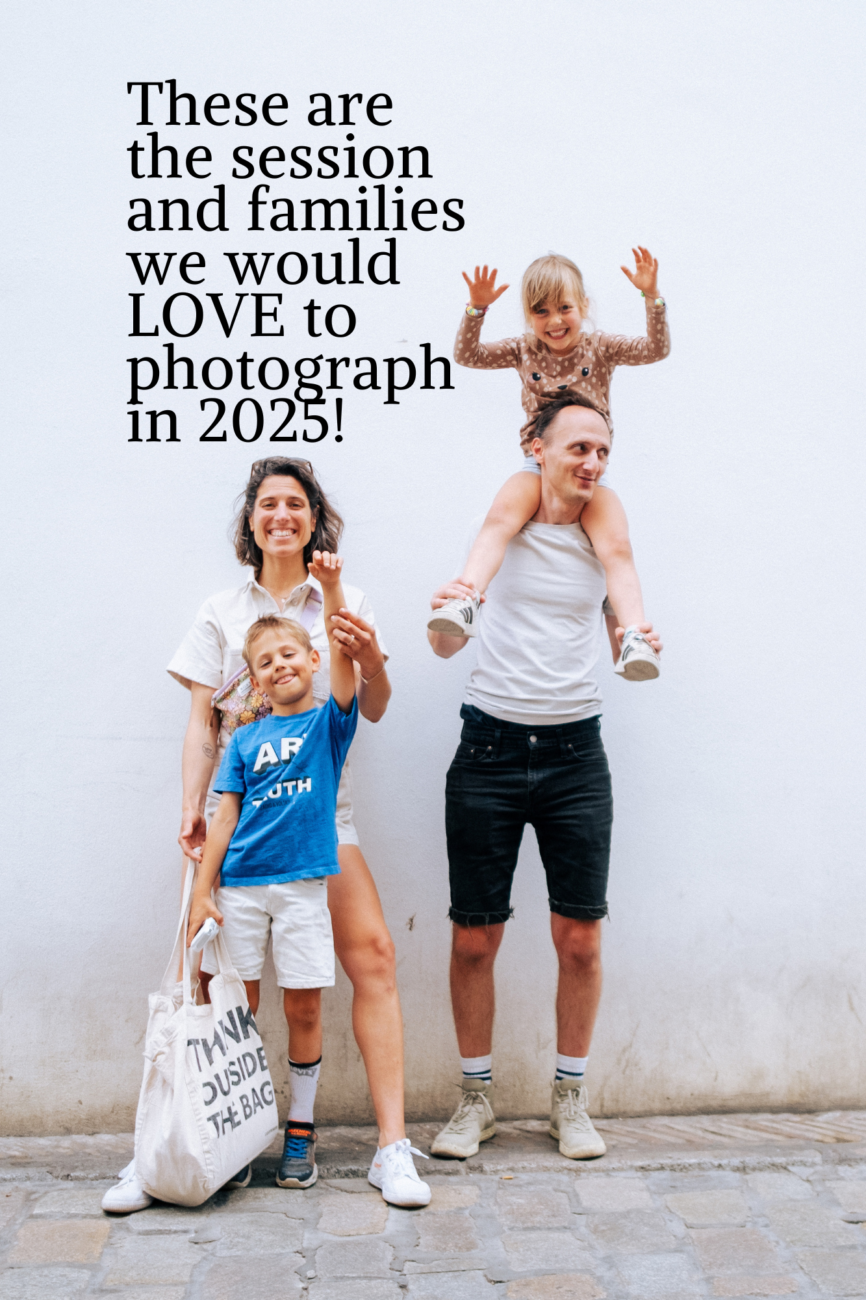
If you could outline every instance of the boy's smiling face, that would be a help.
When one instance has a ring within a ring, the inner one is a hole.
[[[284,708],[296,713],[312,706],[312,675],[320,669],[320,657],[316,649],[308,650],[283,629],[267,629],[256,639],[252,648],[250,671],[254,684],[268,695],[275,712]]]

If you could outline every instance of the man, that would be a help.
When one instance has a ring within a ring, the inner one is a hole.
[[[557,999],[557,1068],[552,1094],[550,1132],[563,1155],[574,1159],[602,1156],[606,1147],[586,1114],[587,1092],[583,1080],[601,989],[600,928],[607,911],[606,895],[612,816],[610,777],[599,729],[601,702],[595,678],[605,593],[604,571],[578,521],[609,461],[611,433],[600,413],[569,397],[542,410],[531,449],[541,469],[542,493],[539,512],[508,545],[505,560],[488,593],[477,634],[478,652],[461,711],[464,732],[445,784],[452,923],[451,997],[463,1073],[461,1105],[430,1147],[434,1154],[466,1158],[495,1132],[491,1053],[494,1010],[494,963],[510,913],[510,890],[524,826],[534,826],[547,878],[553,940],[560,966]],[[434,653],[446,659],[465,646],[467,638],[428,632]],[[433,608],[468,591],[454,582],[436,592]],[[615,659],[623,631],[608,617],[608,632]],[[656,652],[662,647],[650,624],[640,630]]]

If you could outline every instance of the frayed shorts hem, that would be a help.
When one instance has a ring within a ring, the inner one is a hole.
[[[482,927],[506,922],[514,916],[514,909],[510,907],[507,911],[487,912],[464,912],[451,907],[448,913],[449,920],[456,924],[469,927]]]
[[[571,919],[577,919],[590,921],[604,919],[608,914],[608,907],[606,903],[602,906],[582,906],[559,902],[549,899],[550,912]]]

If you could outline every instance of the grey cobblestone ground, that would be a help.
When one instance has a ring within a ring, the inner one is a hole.
[[[471,1162],[432,1161],[424,1166],[434,1190],[431,1207],[417,1212],[388,1208],[363,1178],[375,1138],[372,1129],[333,1129],[322,1132],[319,1185],[307,1192],[284,1191],[273,1186],[274,1151],[258,1161],[252,1188],[218,1195],[196,1211],[159,1205],[124,1219],[110,1219],[99,1209],[102,1193],[131,1152],[131,1137],[0,1139],[0,1300],[54,1300],[113,1295],[130,1300],[535,1300],[686,1300],[696,1297],[866,1297],[866,1114],[841,1113],[829,1116],[733,1116],[598,1122],[611,1150],[601,1161],[577,1164],[561,1158],[538,1120],[507,1123]],[[436,1125],[415,1125],[410,1135],[424,1150]]]

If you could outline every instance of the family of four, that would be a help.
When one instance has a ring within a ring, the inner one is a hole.
[[[547,879],[553,943],[558,957],[557,1053],[549,1129],[564,1156],[582,1160],[606,1150],[587,1113],[583,1081],[601,989],[601,924],[605,914],[612,817],[611,779],[600,735],[601,698],[595,677],[605,623],[617,671],[632,681],[658,676],[661,644],[645,617],[623,509],[604,479],[612,444],[608,386],[615,365],[651,362],[668,354],[669,339],[654,259],[641,247],[628,277],[646,296],[647,337],[632,339],[585,329],[588,305],[580,272],[570,260],[552,255],[531,265],[522,284],[528,334],[485,347],[478,341],[482,317],[507,286],[495,287],[496,272],[476,269],[454,356],[467,366],[518,368],[527,420],[521,435],[527,463],[499,492],[458,579],[435,592],[427,636],[436,655],[447,659],[476,637],[477,655],[466,687],[461,741],[447,775],[445,807],[451,898],[451,996],[463,1077],[460,1105],[430,1148],[435,1155],[465,1159],[495,1133],[492,1051],[495,960],[510,913],[511,886],[524,827],[533,825]],[[353,1029],[365,1065],[380,1135],[368,1178],[390,1204],[424,1206],[432,1194],[416,1171],[404,1126],[402,1025],[393,945],[353,821],[349,750],[359,714],[376,723],[389,705],[388,653],[363,592],[342,583],[341,521],[307,461],[276,456],[255,463],[238,508],[234,539],[238,561],[253,572],[246,583],[206,601],[168,669],[192,696],[183,752],[182,849],[197,865],[187,941],[212,917],[220,925],[254,1013],[269,941],[287,1021],[291,1098],[277,1183],[303,1189],[316,1182],[314,1104],[322,1056],[321,989],[335,984],[335,952],[353,986]],[[246,665],[246,689],[266,698],[271,712],[231,731],[213,698]],[[128,1214],[151,1203],[131,1164],[102,1202],[105,1210]],[[205,998],[210,976],[207,947],[199,970]],[[249,1165],[228,1186],[249,1184]]]

